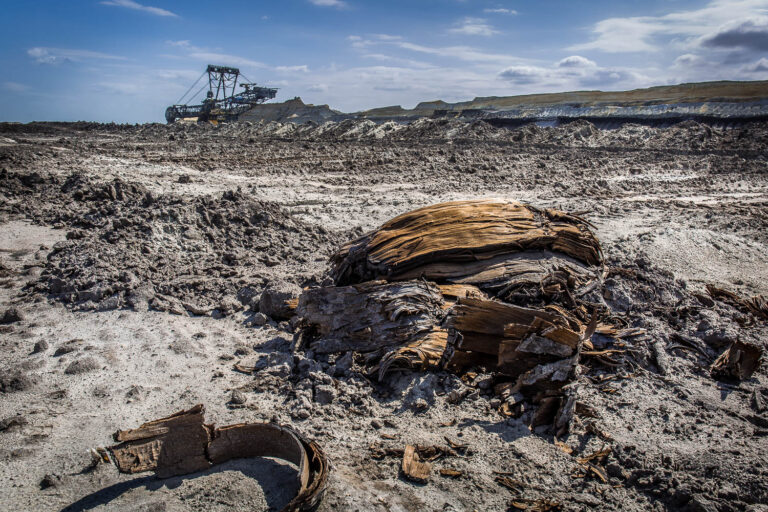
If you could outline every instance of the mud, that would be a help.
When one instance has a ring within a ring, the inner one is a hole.
[[[204,402],[217,424],[277,419],[319,442],[332,461],[333,471],[322,510],[506,510],[512,501],[547,499],[567,510],[764,510],[768,500],[768,381],[765,364],[746,382],[714,381],[708,366],[736,339],[766,348],[766,321],[706,294],[709,283],[746,297],[768,293],[766,257],[768,246],[768,125],[756,123],[724,128],[689,122],[662,129],[633,125],[604,131],[583,120],[552,129],[531,125],[513,130],[484,123],[425,119],[406,125],[350,121],[326,124],[239,123],[221,126],[56,124],[0,125],[0,314],[15,307],[19,318],[2,325],[0,383],[0,474],[4,481],[0,502],[11,509],[80,510],[210,510],[279,508],[290,498],[263,467],[243,461],[225,469],[162,482],[91,469],[87,448],[110,443],[110,432]],[[294,324],[258,312],[263,290],[313,286],[326,280],[327,257],[341,244],[401,213],[442,200],[496,197],[584,213],[604,246],[608,273],[602,298],[620,326],[643,328],[649,333],[609,360],[585,361],[576,387],[579,404],[570,434],[560,439],[530,428],[531,410],[516,418],[501,417],[488,374],[465,380],[445,372],[401,373],[380,384],[366,379],[356,358],[291,351]],[[436,459],[428,484],[413,483],[399,475],[401,459],[378,454],[410,445],[445,445],[445,436],[470,448],[465,452]],[[607,481],[581,472],[578,458],[609,448],[604,465]],[[441,476],[441,468],[462,472],[459,478]],[[235,364],[255,369],[251,374],[232,369]]]

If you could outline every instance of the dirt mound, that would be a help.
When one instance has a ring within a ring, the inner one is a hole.
[[[10,208],[13,213],[23,213],[39,221],[68,228],[67,240],[54,246],[36,289],[79,309],[151,308],[179,313],[207,314],[214,310],[226,314],[249,306],[248,300],[238,301],[237,296],[253,297],[282,269],[288,282],[303,284],[315,274],[314,261],[336,238],[320,226],[310,226],[296,220],[275,203],[250,200],[245,193],[231,191],[215,197],[205,196],[188,200],[172,195],[155,197],[142,186],[118,180],[107,183],[98,183],[76,173],[60,184],[22,175],[8,176],[0,190],[11,196],[23,189],[37,186],[42,195],[59,197],[58,206],[52,208],[26,201],[13,204]]]

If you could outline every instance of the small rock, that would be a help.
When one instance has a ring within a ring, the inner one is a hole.
[[[224,316],[229,316],[243,309],[243,307],[241,303],[230,297],[224,297],[220,302],[217,308],[220,314]]]
[[[494,380],[494,376],[490,374],[482,374],[477,376],[474,380],[474,385],[483,390],[491,389]]]
[[[350,370],[353,365],[353,356],[352,352],[348,352],[341,356],[335,361],[335,365],[337,372],[343,373]]]
[[[254,309],[258,307],[259,295],[257,289],[251,286],[247,286],[240,289],[237,293],[237,299],[247,308]]]
[[[236,405],[243,405],[247,402],[247,398],[244,393],[239,390],[233,390],[230,397],[229,403]]]
[[[756,412],[761,413],[766,410],[766,405],[761,393],[756,389],[754,389],[751,396],[751,406]]]
[[[305,419],[309,418],[311,414],[310,414],[309,410],[308,410],[304,408],[296,410],[292,413],[292,417],[296,418],[297,419]]]
[[[12,307],[5,310],[4,314],[0,318],[0,324],[8,324],[17,322],[21,321],[25,319],[25,315],[21,311],[14,307]]]
[[[33,349],[32,353],[34,354],[41,353],[45,351],[49,348],[49,343],[45,340],[41,340],[37,342],[36,342]]]
[[[624,470],[617,462],[611,462],[606,467],[606,471],[609,476],[616,478],[625,478]]]
[[[53,487],[57,487],[61,482],[61,477],[55,474],[46,474],[41,481],[39,485],[41,490]]]
[[[251,351],[249,347],[244,345],[238,345],[235,350],[235,355],[239,356],[243,356],[248,355]]]
[[[428,403],[425,399],[421,398],[416,398],[412,403],[413,408],[417,410],[423,410],[427,408],[429,404]]]
[[[0,420],[0,432],[9,431],[22,427],[28,424],[28,421],[22,416],[14,416]]]
[[[34,380],[21,372],[15,371],[0,377],[0,392],[5,393],[20,391],[24,391],[32,387],[34,383]]]
[[[370,424],[373,428],[378,429],[382,428],[383,426],[382,422],[377,419],[372,419],[374,420],[371,420]]]
[[[99,363],[95,359],[91,357],[84,357],[73,362],[66,368],[64,373],[69,375],[73,375],[80,374],[96,370],[100,367]]]
[[[709,500],[700,494],[698,494],[693,496],[693,497],[689,503],[689,509],[694,512],[718,512],[718,510],[714,503]]]
[[[148,394],[148,390],[142,386],[134,385],[126,392],[126,398],[130,401],[139,401],[144,399]]]
[[[58,357],[75,351],[79,348],[74,344],[66,344],[62,346],[61,346],[56,349],[54,353],[54,357]]]
[[[331,385],[316,385],[315,388],[315,396],[314,398],[316,402],[322,405],[326,405],[332,403],[336,396],[336,392],[335,388]]]
[[[262,326],[266,324],[269,320],[269,319],[264,313],[260,312],[254,314],[251,318],[251,323],[256,326]]]
[[[289,300],[294,299],[300,295],[302,291],[298,285],[286,283],[271,284],[264,290],[259,301],[259,311],[276,320],[289,320],[295,313],[288,304]]]

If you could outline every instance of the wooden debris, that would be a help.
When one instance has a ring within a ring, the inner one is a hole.
[[[530,512],[547,512],[560,510],[561,506],[559,502],[547,498],[531,499],[517,498],[510,503],[510,507],[518,510],[522,510]]]
[[[583,472],[574,474],[573,478],[583,478],[587,476],[590,476],[599,480],[603,483],[608,483],[608,476],[603,466],[611,452],[610,448],[606,447],[591,454],[586,456],[577,458],[577,462],[580,468]]]
[[[380,280],[352,286],[315,288],[307,290],[300,297],[297,313],[317,330],[319,336],[312,341],[310,346],[316,353],[325,353],[349,351],[368,352],[390,350],[432,335],[442,316],[443,299],[439,289],[433,284],[422,281],[409,281],[397,283],[388,283]]]
[[[464,472],[450,468],[442,468],[439,472],[441,476],[447,477],[450,478],[458,478],[462,476]]]
[[[490,259],[500,255],[530,250],[548,250],[561,253],[590,265],[602,264],[602,253],[599,244],[583,219],[553,210],[542,210],[514,201],[475,200],[443,203],[408,212],[389,221],[376,230],[344,246],[332,259],[332,275],[337,285],[341,285],[383,278],[391,280],[432,262],[459,263]],[[420,274],[425,278],[439,280],[440,275]]]
[[[569,455],[572,455],[574,450],[570,446],[563,442],[555,439],[554,443],[561,451]]]
[[[605,346],[604,338],[619,340],[643,335],[645,331],[600,323],[592,303],[583,298],[601,285],[604,274],[601,246],[584,219],[555,210],[544,210],[513,201],[473,200],[438,204],[403,214],[342,248],[331,259],[331,273],[335,286],[304,290],[295,311],[305,326],[295,338],[316,353],[362,352],[368,370],[382,380],[388,372],[397,369],[426,370],[441,367],[461,374],[474,370],[505,375],[511,382],[507,396],[523,394],[542,409],[534,415],[534,423],[557,422],[556,434],[567,432],[576,402],[561,391],[574,377],[584,348],[586,357],[609,367],[623,364],[627,346]],[[525,406],[506,402],[499,408],[503,415],[522,415]],[[596,331],[602,336],[598,351],[589,340]]]
[[[380,363],[378,369],[379,380],[383,379],[384,375],[392,368],[406,368],[420,370],[434,369],[438,368],[448,340],[448,330],[436,328],[434,330],[419,337],[403,346],[385,354]]]
[[[425,483],[428,481],[431,470],[431,464],[428,462],[421,462],[415,446],[411,445],[407,445],[404,451],[402,463],[402,472],[410,480],[421,483]]]
[[[516,480],[511,479],[507,476],[499,474],[495,477],[495,481],[501,485],[512,491],[516,493],[522,492],[523,488],[523,484]]]
[[[745,299],[742,298],[733,292],[708,284],[706,287],[707,291],[712,298],[726,303],[745,313],[751,314],[759,319],[768,320],[768,299],[762,295],[758,295]]]
[[[711,368],[711,374],[713,378],[727,380],[745,380],[750,378],[754,372],[761,365],[762,351],[759,347],[739,341],[735,341],[715,360]]]
[[[270,423],[242,423],[218,428],[204,423],[204,409],[200,404],[191,409],[179,412],[171,416],[146,423],[136,429],[116,432],[113,438],[122,443],[107,448],[120,472],[131,473],[154,471],[160,479],[204,470],[234,458],[273,457],[284,459],[297,466],[296,483],[299,489],[297,496],[283,508],[281,512],[297,512],[316,508],[325,490],[329,469],[327,460],[323,452],[316,443],[306,440],[290,428]]]

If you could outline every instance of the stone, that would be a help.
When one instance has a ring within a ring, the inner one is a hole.
[[[327,405],[333,402],[336,396],[336,392],[335,388],[331,385],[324,384],[315,386],[314,401],[322,405]]]
[[[262,326],[266,324],[269,320],[269,319],[264,313],[260,312],[254,314],[251,318],[251,323],[256,326]]]
[[[718,510],[714,503],[709,500],[700,494],[695,494],[689,503],[689,510],[696,512],[718,512]]]
[[[14,371],[0,377],[0,392],[5,393],[27,390],[33,386],[34,380],[25,374],[18,371]]]
[[[5,311],[0,319],[0,324],[9,324],[21,321],[25,319],[23,312],[14,307],[12,307],[5,310]]]
[[[294,315],[294,311],[287,302],[297,298],[301,293],[301,288],[297,285],[286,283],[272,283],[263,291],[259,301],[259,311],[276,320],[288,320]]]
[[[244,393],[239,390],[233,390],[230,397],[229,403],[236,405],[242,405],[247,402],[247,398]]]
[[[45,474],[39,485],[41,490],[57,487],[61,482],[61,476],[54,474]]]
[[[36,342],[33,348],[32,354],[36,354],[41,353],[45,351],[49,348],[49,343],[45,340],[39,340],[41,341]]]
[[[85,357],[74,361],[66,368],[64,373],[70,375],[74,375],[86,373],[92,371],[99,369],[100,365],[94,358],[90,357]]]

